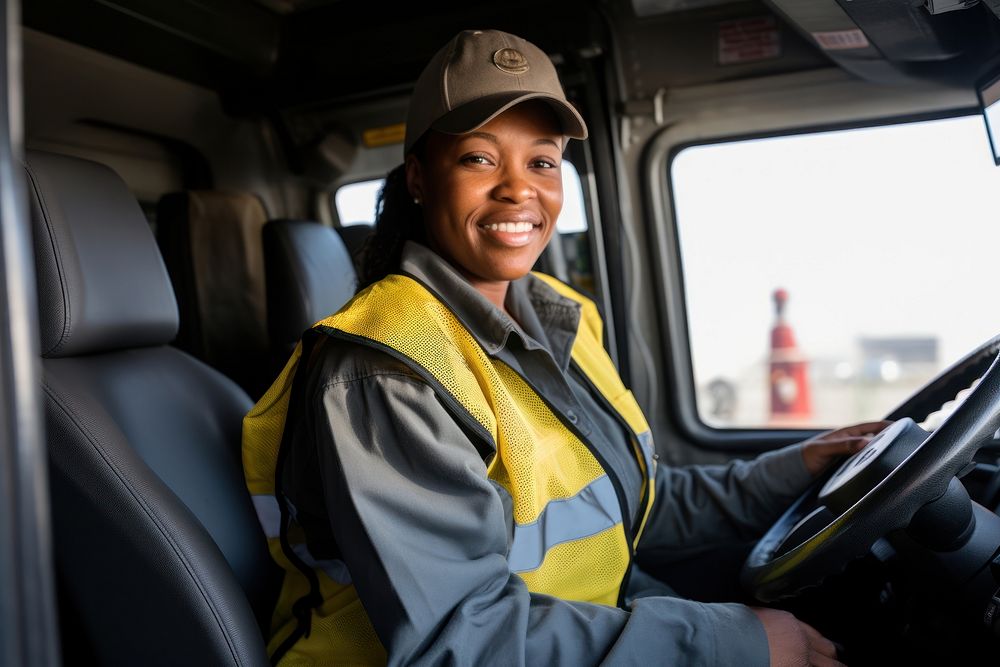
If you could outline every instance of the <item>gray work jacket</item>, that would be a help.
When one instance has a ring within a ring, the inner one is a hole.
[[[769,652],[762,626],[746,605],[702,603],[662,595],[633,599],[626,608],[568,601],[530,592],[506,562],[512,533],[511,500],[504,489],[487,478],[486,466],[477,447],[429,386],[405,365],[381,351],[339,340],[325,338],[310,368],[300,424],[310,426],[293,430],[283,472],[284,488],[307,535],[311,552],[341,558],[388,656],[388,664],[521,665],[768,665]],[[623,433],[615,434],[608,415],[587,414],[601,407],[592,397],[578,396],[582,386],[566,372],[560,386],[552,368],[566,370],[579,315],[577,306],[531,275],[511,284],[507,309],[547,341],[543,346],[477,292],[446,262],[424,246],[407,244],[401,267],[448,303],[490,355],[513,358],[523,373],[549,374],[546,398],[556,410],[577,411],[590,445],[601,451],[632,504],[639,501],[642,479]],[[811,480],[797,445],[746,462],[679,468],[659,465],[656,480],[656,500],[638,549],[680,557],[758,537]]]

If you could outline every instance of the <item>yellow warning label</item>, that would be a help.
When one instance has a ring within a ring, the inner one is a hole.
[[[364,131],[362,137],[364,145],[368,148],[374,148],[404,142],[405,134],[405,122],[386,126],[368,129]]]

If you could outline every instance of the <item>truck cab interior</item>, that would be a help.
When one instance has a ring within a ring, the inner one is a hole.
[[[270,664],[265,647],[279,583],[239,461],[242,417],[266,392],[304,330],[351,299],[382,178],[400,162],[408,98],[422,67],[460,29],[495,28],[525,37],[549,54],[571,101],[588,121],[590,137],[570,144],[564,160],[565,203],[558,230],[537,266],[594,298],[605,320],[605,345],[650,421],[661,461],[675,466],[745,459],[847,423],[889,418],[895,424],[862,453],[817,482],[762,539],[665,567],[641,563],[687,597],[771,605],[792,611],[838,643],[847,664],[996,664],[1000,651],[1000,320],[994,289],[1000,171],[984,121],[1000,93],[1000,7],[995,0],[533,0],[397,3],[344,0],[36,0],[5,3],[5,89],[0,147],[0,307],[0,544],[0,665]]]

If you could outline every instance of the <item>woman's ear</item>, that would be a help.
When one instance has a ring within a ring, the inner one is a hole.
[[[423,200],[423,189],[422,166],[420,162],[415,155],[411,154],[406,157],[405,164],[405,172],[408,191],[415,203],[420,204]]]

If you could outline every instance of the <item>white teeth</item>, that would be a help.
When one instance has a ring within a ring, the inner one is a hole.
[[[502,223],[493,223],[485,226],[490,230],[508,233],[523,233],[531,231],[533,227],[532,223],[528,222],[517,222],[511,223],[506,222]]]

